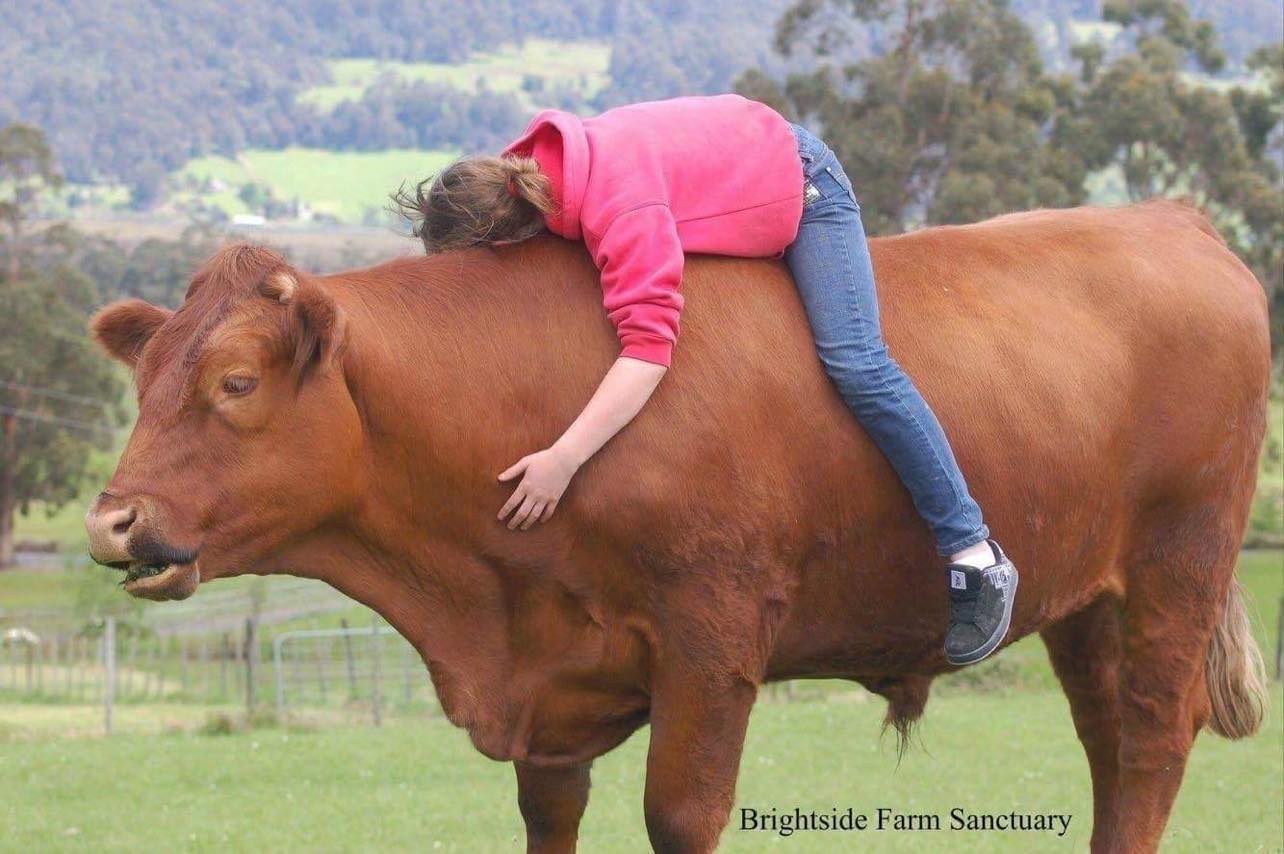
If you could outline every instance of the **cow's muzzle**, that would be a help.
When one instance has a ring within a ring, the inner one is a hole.
[[[126,501],[104,491],[95,501],[86,516],[90,557],[99,564],[123,571],[126,575],[121,585],[130,595],[157,600],[186,598],[194,593],[200,581],[196,550],[177,547],[167,542],[145,518],[145,505],[138,501]]]

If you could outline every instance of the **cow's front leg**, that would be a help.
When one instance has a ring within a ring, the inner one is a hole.
[[[664,854],[693,854],[713,851],[733,806],[735,785],[749,715],[756,695],[756,686],[738,677],[730,678],[723,685],[714,685],[708,676],[692,672],[667,676],[652,686],[651,731],[644,802],[647,827],[653,849]]]
[[[518,786],[518,804],[526,826],[528,854],[562,854],[575,851],[579,825],[588,801],[591,763],[563,768],[543,768],[520,762],[514,762]]]

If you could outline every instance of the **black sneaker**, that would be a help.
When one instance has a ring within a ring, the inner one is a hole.
[[[965,665],[979,662],[996,649],[1008,632],[1018,580],[1017,569],[992,539],[989,543],[997,558],[997,563],[984,569],[961,564],[950,564],[947,569],[950,600],[949,626],[945,640],[946,661],[954,665]]]

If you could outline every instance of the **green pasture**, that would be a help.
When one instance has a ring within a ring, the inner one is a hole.
[[[0,848],[17,851],[521,851],[524,845],[510,768],[476,754],[464,734],[438,719],[387,726],[302,731],[274,728],[221,736],[188,733],[6,743],[0,771],[0,823],[7,831]],[[1092,816],[1088,771],[1062,696],[1049,692],[947,695],[930,702],[917,745],[899,765],[890,738],[879,738],[882,703],[850,691],[806,702],[761,702],[753,714],[738,790],[738,806],[766,810],[879,809],[946,816],[953,807],[975,812],[1067,813],[1072,816],[1067,836],[1025,833],[918,832],[802,833],[786,838],[737,830],[735,816],[722,841],[725,851],[951,850],[1020,852],[1086,850]],[[1264,733],[1241,743],[1200,736],[1167,834],[1165,851],[1279,851],[1284,795],[1279,690]],[[582,828],[582,851],[645,851],[642,799],[646,730],[596,764],[591,803]]]
[[[342,102],[359,100],[366,89],[382,77],[391,76],[406,82],[422,81],[445,84],[466,91],[474,91],[482,87],[494,92],[510,92],[522,96],[528,107],[538,106],[523,86],[538,79],[546,89],[570,88],[590,99],[609,83],[610,46],[605,43],[530,39],[521,45],[507,45],[493,52],[481,53],[460,64],[395,62],[366,58],[339,59],[328,62],[332,83],[310,89],[300,95],[299,100],[329,111]]]
[[[318,210],[346,221],[359,221],[371,210],[380,210],[387,206],[389,194],[404,182],[418,182],[457,157],[457,152],[399,149],[377,152],[342,152],[301,148],[288,148],[281,150],[250,149],[232,159],[220,156],[202,157],[189,162],[178,175],[179,185],[200,186],[199,198],[222,208],[229,214],[243,213],[247,210],[237,195],[239,187],[252,182],[267,184],[277,198],[283,200],[298,199]],[[209,189],[209,182],[219,181],[223,190]],[[189,196],[199,194],[194,190],[187,190]]]

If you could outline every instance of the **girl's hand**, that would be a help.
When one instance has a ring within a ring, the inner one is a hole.
[[[527,530],[537,522],[547,520],[552,514],[577,469],[633,418],[646,402],[667,370],[665,366],[622,356],[615,362],[584,409],[568,429],[550,448],[524,457],[497,478],[502,482],[524,475],[516,489],[497,515],[501,522],[512,513],[507,525],[510,530]]]
[[[512,495],[500,510],[497,518],[501,521],[513,513],[506,526],[511,530],[527,530],[537,522],[549,519],[579,466],[571,456],[554,446],[545,450],[525,456],[514,465],[499,475],[498,479],[502,482],[524,475]]]

